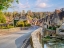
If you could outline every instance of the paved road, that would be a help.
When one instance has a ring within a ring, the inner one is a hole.
[[[33,27],[28,30],[23,30],[19,32],[14,33],[9,35],[4,36],[0,36],[0,48],[21,48],[22,45],[25,40],[26,39],[30,36],[31,32],[32,32],[36,29],[39,28],[35,26]]]

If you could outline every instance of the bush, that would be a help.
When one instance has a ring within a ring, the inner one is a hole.
[[[7,27],[3,26],[1,27],[0,28],[1,29],[7,29]]]
[[[30,27],[31,25],[32,24],[27,24],[27,27]]]
[[[16,25],[18,21],[19,20],[14,20],[14,26],[16,26]]]
[[[53,30],[56,30],[56,27],[53,27]]]
[[[6,23],[6,19],[4,14],[0,11],[0,23]]]
[[[14,26],[10,25],[6,25],[8,26],[0,26],[0,29],[5,29],[14,28]]]
[[[16,25],[18,27],[24,27],[24,25],[23,21],[18,21]]]
[[[55,26],[51,27],[51,26],[47,29],[56,30],[56,27]]]
[[[51,25],[48,29],[52,29]]]
[[[12,25],[8,26],[8,28],[14,28],[14,26],[10,26]]]
[[[23,24],[19,24],[19,25],[16,26],[18,27],[23,27]]]
[[[32,24],[29,24],[25,25],[25,27],[30,27],[31,25]]]
[[[49,36],[44,37],[47,39],[48,39],[52,38]]]
[[[29,25],[27,21],[18,21],[16,25],[18,27],[30,27],[31,25],[30,23]]]

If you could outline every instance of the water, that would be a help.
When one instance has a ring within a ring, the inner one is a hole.
[[[54,39],[50,40],[46,42],[42,41],[44,42],[42,42],[43,48],[64,48],[64,40],[59,40],[55,39],[55,41],[51,41]]]
[[[61,43],[57,44],[53,44],[49,43],[51,44],[44,44],[44,48],[64,48],[64,44],[59,44]]]

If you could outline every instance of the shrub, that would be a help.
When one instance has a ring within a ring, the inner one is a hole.
[[[8,28],[13,28],[15,27],[10,25]]]
[[[14,26],[10,25],[6,25],[8,26],[0,26],[0,29],[5,29],[14,28]]]
[[[56,30],[56,27],[53,27],[53,30]]]
[[[53,27],[51,26],[47,29],[56,30],[56,27],[54,25]]]
[[[19,20],[14,20],[14,26],[16,26],[16,25],[18,21]]]
[[[27,21],[18,21],[16,25],[18,27],[30,27],[31,25],[30,23],[29,25]]]
[[[1,27],[0,28],[1,29],[7,29],[7,27],[3,26]]]
[[[4,14],[0,11],[0,23],[6,23],[6,19]]]
[[[16,25],[18,27],[24,27],[24,22],[22,21],[18,21]]]
[[[44,37],[47,39],[48,39],[52,38],[49,36]]]
[[[3,26],[0,26],[0,29],[7,29],[9,27],[5,26],[1,25]]]
[[[30,27],[32,25],[30,24],[25,24],[25,27]]]
[[[48,29],[52,29],[51,25]]]
[[[30,27],[31,25],[32,24],[27,24],[27,27]]]
[[[18,27],[23,27],[23,24],[19,24],[19,25],[16,26]]]

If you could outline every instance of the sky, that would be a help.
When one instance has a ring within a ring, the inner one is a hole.
[[[18,11],[21,12],[23,10],[27,11],[30,10],[34,12],[40,12],[53,11],[56,9],[59,9],[64,8],[64,0],[19,0],[19,1],[18,5],[16,2],[12,3],[13,8],[7,8],[9,9],[5,11],[10,11],[10,12],[14,11]]]

